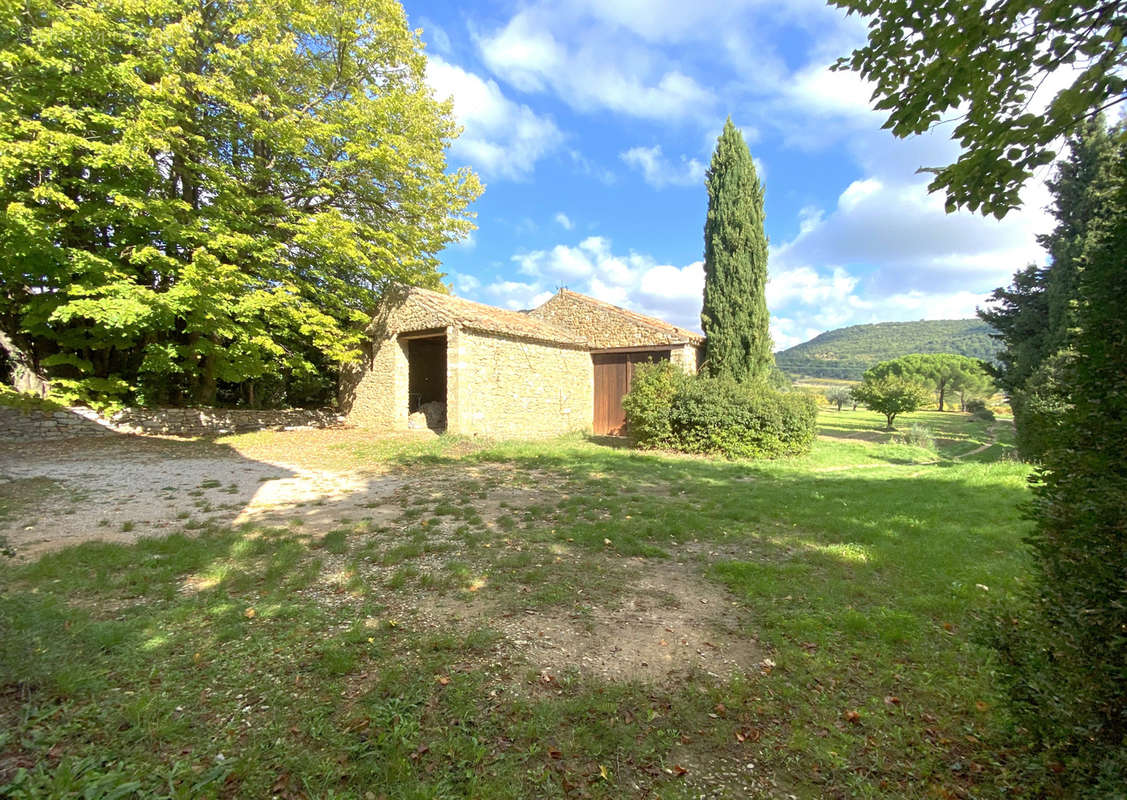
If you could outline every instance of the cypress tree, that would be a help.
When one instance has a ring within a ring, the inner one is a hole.
[[[702,314],[702,327],[706,337],[706,361],[709,372],[715,376],[729,376],[740,382],[767,377],[773,362],[766,297],[768,243],[764,228],[764,191],[748,148],[740,132],[728,118],[720,136],[706,176],[709,203],[705,227],[704,271],[705,281]]]

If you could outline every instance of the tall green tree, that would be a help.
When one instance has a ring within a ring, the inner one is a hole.
[[[472,172],[446,170],[445,151],[457,130],[449,105],[435,100],[424,83],[425,57],[396,0],[221,0],[202,4],[193,0],[73,0],[0,0],[0,327],[11,344],[79,398],[210,403],[222,389],[255,403],[255,389],[293,400],[326,393],[335,381],[335,367],[358,356],[361,330],[388,278],[437,286],[436,253],[471,227],[467,206],[481,190]]]
[[[1020,205],[1019,191],[1037,169],[1054,161],[1056,141],[1078,129],[1085,120],[1127,99],[1127,5],[1106,0],[1021,0],[828,0],[831,4],[870,18],[867,44],[837,62],[836,68],[854,70],[874,85],[875,108],[889,113],[884,126],[900,137],[922,133],[939,123],[954,120],[952,135],[964,148],[955,163],[926,170],[935,174],[930,189],[946,193],[948,210],[964,207],[1000,217]],[[1054,86],[1065,76],[1069,84],[1048,94],[1045,87]]]
[[[1077,286],[1082,267],[1082,254],[1099,206],[1100,186],[1108,181],[1108,167],[1114,161],[1115,135],[1099,117],[1086,124],[1068,140],[1068,151],[1047,183],[1054,199],[1050,210],[1057,223],[1052,232],[1037,237],[1050,259],[1047,267],[1030,266],[1015,275],[1011,286],[997,289],[991,296],[992,305],[978,313],[997,330],[1002,345],[995,373],[1014,410],[1020,453],[1029,460],[1039,461],[1056,425],[1065,401],[1060,386],[1060,368],[1069,357],[1068,344],[1077,308]]]
[[[1120,797],[1127,782],[1127,606],[1124,602],[1127,550],[1127,396],[1127,321],[1121,311],[1127,303],[1127,137],[1122,132],[1100,180],[1090,183],[1083,202],[1090,205],[1089,233],[1080,249],[1073,298],[1074,315],[1066,343],[1067,357],[1058,365],[1056,390],[1062,400],[1056,424],[1047,434],[1034,484],[1033,516],[1037,524],[1029,540],[1037,557],[1027,610],[1013,623],[1009,612],[999,629],[1003,668],[1022,723],[1052,755],[1067,766],[1061,778],[1069,783],[1069,797]]]
[[[741,382],[768,377],[773,361],[765,294],[767,279],[768,242],[764,229],[764,189],[758,177],[754,162],[742,134],[728,118],[719,139],[706,176],[709,203],[705,226],[704,270],[705,279],[701,326],[706,336],[706,361],[709,372],[716,377],[727,376]]]

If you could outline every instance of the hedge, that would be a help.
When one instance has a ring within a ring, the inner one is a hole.
[[[817,406],[815,398],[802,392],[781,392],[763,384],[740,384],[730,379],[688,376],[668,363],[638,367],[630,392],[623,401],[630,434],[641,447],[668,448],[690,453],[720,455],[729,458],[769,458],[808,452],[815,437]]]

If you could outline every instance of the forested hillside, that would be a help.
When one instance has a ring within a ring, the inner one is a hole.
[[[859,380],[865,370],[879,362],[914,353],[954,353],[990,361],[995,358],[999,345],[990,335],[993,329],[979,319],[962,319],[883,323],[856,325],[824,333],[807,342],[795,346],[776,354],[776,363],[784,372],[814,377]]]

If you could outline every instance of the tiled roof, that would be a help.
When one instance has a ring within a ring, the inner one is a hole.
[[[411,305],[424,312],[427,323],[418,327],[436,327],[436,323],[459,326],[468,329],[520,337],[545,342],[586,346],[585,340],[561,328],[521,312],[511,311],[474,302],[450,295],[411,286],[406,292],[405,305]],[[400,331],[409,331],[407,326]]]
[[[674,336],[693,344],[700,344],[704,342],[705,337],[699,333],[673,325],[657,318],[651,317],[566,289],[560,289],[559,293],[570,298],[619,315],[637,324],[665,334]]]

